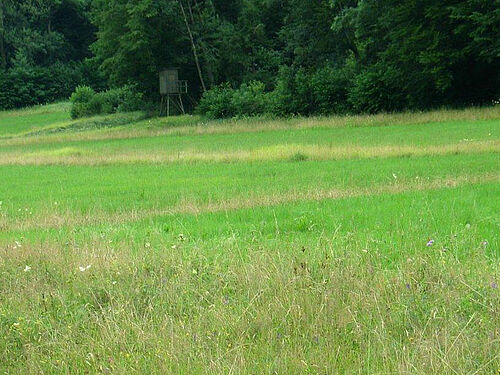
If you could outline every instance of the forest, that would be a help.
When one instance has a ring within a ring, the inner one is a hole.
[[[492,104],[500,98],[500,0],[246,0],[0,0],[0,109],[8,109],[67,100],[77,87],[93,93],[111,91],[103,100],[133,98],[134,103],[122,108],[155,107],[159,101],[158,72],[164,67],[179,67],[181,77],[189,82],[189,104],[192,110],[214,118],[265,114],[286,115],[304,115],[389,112]],[[99,105],[95,112],[104,111]]]

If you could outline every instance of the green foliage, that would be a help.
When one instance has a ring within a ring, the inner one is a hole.
[[[265,86],[262,82],[256,81],[250,81],[252,82],[242,84],[239,89],[232,92],[231,104],[234,109],[237,116],[254,116],[264,114],[267,110],[269,106],[269,94],[265,93]]]
[[[77,118],[95,114],[96,110],[92,110],[90,104],[93,100],[96,94],[94,90],[87,86],[78,86],[73,94],[71,95],[70,100],[72,104],[71,113],[71,118]]]
[[[78,86],[75,91],[71,96],[70,99],[73,104],[87,103],[91,101],[91,99],[95,96],[96,92],[91,87],[85,86]]]
[[[349,88],[352,84],[353,72],[347,67],[340,69],[336,69],[328,66],[318,70],[312,75],[311,80],[314,104],[313,109],[313,113],[324,114],[343,114],[349,112],[351,108],[347,100]]]
[[[94,40],[95,30],[89,21],[88,12],[90,4],[88,0],[27,0],[23,1],[4,0],[0,2],[0,109],[16,108],[46,103],[68,98],[77,85],[84,83],[94,86],[97,81],[100,89],[102,85],[102,77],[98,77],[100,71],[95,67],[89,70],[85,59],[90,56],[89,45]]]
[[[18,82],[29,81],[27,89],[17,87],[0,95],[0,109],[46,102],[73,90],[76,85],[90,86],[99,91],[105,91],[108,80],[113,87],[131,85],[151,103],[158,103],[158,71],[168,66],[179,66],[181,78],[189,81],[189,91],[193,104],[202,97],[206,88],[216,90],[204,99],[200,111],[214,117],[228,117],[260,114],[264,111],[282,115],[390,111],[405,109],[417,110],[446,106],[484,105],[500,98],[500,47],[497,26],[500,22],[500,0],[423,0],[413,1],[381,0],[247,0],[228,3],[221,0],[28,0],[24,1],[4,0],[0,2],[0,71],[49,69],[58,64],[69,65],[76,75],[60,85],[45,82],[36,74],[26,73]],[[99,104],[108,112],[114,107],[113,98]],[[235,94],[219,87],[225,83],[238,90]],[[264,88],[254,86],[254,81],[263,82]],[[222,100],[230,95],[231,103]],[[75,61],[82,65],[74,69]]]
[[[499,67],[500,46],[498,42],[498,25],[500,21],[500,1],[462,0],[445,0],[437,2],[432,0],[410,1],[383,0],[349,1],[331,0],[337,14],[333,22],[333,31],[349,45],[361,75],[355,79],[355,86],[368,88],[377,103],[370,105],[368,100],[353,100],[357,111],[368,112],[376,110],[393,110],[401,108],[422,109],[444,105],[485,104],[500,94],[500,71]],[[394,88],[396,99],[388,98],[387,91]],[[383,99],[377,99],[376,86],[382,84],[380,91]],[[357,98],[364,94],[359,90],[355,90]]]
[[[265,92],[265,86],[262,82],[252,81],[247,84],[243,84],[237,89],[233,89],[228,83],[220,85],[212,89],[205,92],[197,108],[198,112],[212,119],[219,118],[227,118],[239,116],[254,116],[266,113],[270,105],[270,95]]]
[[[105,91],[108,87],[108,83],[105,76],[100,68],[100,64],[98,60],[94,57],[92,58],[87,58],[82,61],[78,63],[79,69],[81,76],[80,81],[80,85],[89,86],[98,91]]]
[[[20,64],[27,64],[31,66],[48,66],[57,63],[67,63],[73,61],[80,61],[90,56],[88,47],[94,38],[95,30],[90,21],[88,14],[90,2],[86,0],[25,0],[21,1],[7,0],[1,0],[0,5],[0,66],[4,68],[11,68]]]
[[[350,109],[347,99],[347,95],[350,84],[351,75],[347,69],[335,69],[329,66],[308,73],[304,68],[297,71],[286,67],[281,68],[276,89],[273,93],[273,112],[280,115],[299,114],[307,115],[316,114],[340,114],[348,112]]]
[[[119,112],[129,112],[143,109],[144,105],[142,94],[135,92],[132,87],[126,86],[97,93],[90,87],[86,86],[79,86],[72,95],[70,99],[72,103],[71,116],[73,118],[87,117],[102,114],[109,114]]]
[[[378,113],[382,111],[387,112],[400,111],[404,109],[407,104],[406,97],[403,86],[403,78],[401,73],[394,69],[373,69],[361,73],[356,76],[353,86],[349,92],[349,101],[356,112]]]
[[[262,82],[254,81],[242,84],[238,89],[232,89],[227,83],[206,92],[203,96],[198,107],[198,112],[210,118],[224,118],[238,116],[254,116],[268,113],[278,115],[303,114],[307,115],[316,114],[347,113],[350,108],[347,99],[348,89],[350,84],[346,69],[339,71],[328,66],[311,73],[301,69],[295,72],[292,68],[283,67],[280,72],[276,89],[272,92],[265,92],[265,86]]]
[[[0,109],[9,109],[53,102],[59,100],[68,98],[81,79],[78,65],[56,64],[48,67],[38,67],[26,66],[13,68],[5,72],[0,72]]]
[[[215,87],[212,89],[204,93],[197,108],[198,112],[205,115],[209,118],[228,118],[236,115],[236,109],[233,105],[234,88],[233,90],[228,82]]]
[[[99,38],[91,48],[101,63],[101,67],[112,85],[119,87],[130,84],[137,84],[138,90],[155,99],[158,95],[158,71],[164,68],[167,63],[173,66],[185,66],[187,62],[192,56],[190,46],[186,38],[185,30],[177,0],[160,0],[156,1],[140,0],[134,2],[118,0],[96,0],[93,4],[93,20],[99,29]],[[195,82],[196,73],[191,65],[189,80]]]

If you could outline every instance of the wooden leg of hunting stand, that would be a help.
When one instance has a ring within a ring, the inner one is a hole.
[[[179,96],[179,101],[181,110],[183,114],[185,114],[184,105],[183,107],[182,97],[180,93]]]

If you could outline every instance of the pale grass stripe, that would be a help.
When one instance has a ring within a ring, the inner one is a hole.
[[[273,193],[265,195],[253,195],[233,197],[225,200],[209,202],[198,202],[188,199],[179,202],[176,206],[146,210],[132,210],[124,212],[112,213],[101,211],[97,211],[84,215],[72,211],[64,212],[55,212],[49,210],[26,220],[13,221],[4,216],[0,217],[0,231],[23,231],[33,229],[48,229],[86,225],[115,224],[134,222],[148,218],[180,214],[199,215],[205,213],[211,213],[280,205],[289,203],[305,201],[316,201],[380,195],[433,190],[444,188],[453,188],[465,185],[493,182],[500,182],[500,174],[482,174],[480,175],[466,175],[426,180],[399,180],[391,184],[375,186],[368,188],[336,189],[319,189],[302,191],[294,190],[281,194]]]
[[[144,163],[159,163],[243,162],[293,160],[298,155],[309,160],[319,160],[399,157],[460,154],[485,153],[500,153],[500,140],[490,140],[488,141],[462,142],[453,144],[421,146],[395,145],[362,146],[353,144],[338,146],[298,144],[275,145],[252,150],[216,151],[202,151],[194,150],[172,151],[128,150],[113,153],[82,150],[75,148],[69,147],[33,153],[0,153],[0,165],[98,165]]]

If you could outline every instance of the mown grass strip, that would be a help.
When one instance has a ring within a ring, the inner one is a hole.
[[[316,160],[376,158],[421,156],[484,153],[493,153],[500,152],[500,141],[493,140],[491,141],[480,141],[434,146],[400,146],[396,145],[370,146],[349,145],[343,146],[330,146],[291,144],[271,146],[250,151],[246,150],[217,152],[189,150],[173,152],[165,151],[148,152],[147,150],[139,151],[130,150],[126,152],[112,153],[103,153],[83,151],[73,147],[66,147],[32,153],[0,153],[0,165],[103,165],[145,163],[151,164],[176,163],[221,162],[227,163],[288,160],[293,161]]]
[[[141,209],[121,211],[113,213],[95,210],[87,214],[71,211],[55,213],[51,212],[44,212],[37,215],[25,217],[20,220],[11,220],[5,215],[0,216],[0,229],[7,231],[22,231],[37,228],[42,229],[68,227],[105,223],[116,224],[135,221],[165,215],[188,214],[198,215],[203,213],[212,212],[231,211],[256,207],[273,206],[300,201],[318,201],[328,199],[340,199],[353,197],[388,194],[395,194],[403,192],[414,191],[436,190],[445,187],[454,187],[465,185],[489,182],[500,182],[500,176],[496,174],[483,174],[481,175],[467,175],[423,180],[400,180],[391,184],[376,185],[368,188],[354,187],[347,189],[309,189],[305,191],[290,190],[287,192],[275,193],[241,196],[218,201],[200,202],[196,200],[184,199],[175,206],[166,208],[141,210]]]

